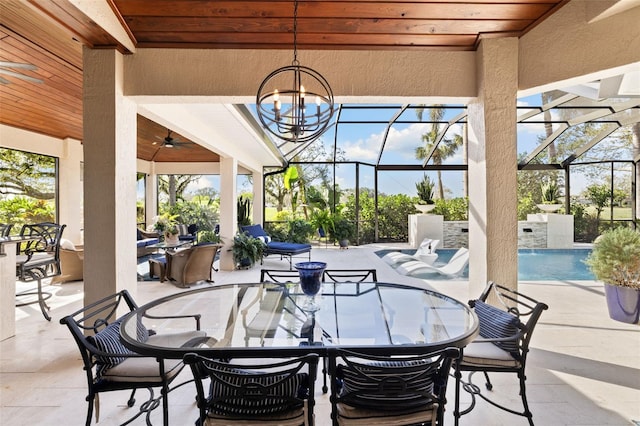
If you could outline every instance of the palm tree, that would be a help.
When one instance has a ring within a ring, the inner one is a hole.
[[[415,155],[417,159],[422,160],[426,159],[431,152],[438,137],[439,127],[439,123],[442,119],[445,111],[442,106],[437,105],[429,109],[429,118],[432,123],[429,131],[421,136],[422,141],[424,145],[417,147],[415,151]],[[454,155],[459,147],[463,145],[463,136],[455,134],[450,138],[442,138],[440,141],[431,158],[434,165],[442,165],[443,161]],[[439,199],[444,199],[444,191],[441,170],[437,170],[438,190]],[[424,106],[416,109],[416,114],[419,120],[422,120],[424,110]]]

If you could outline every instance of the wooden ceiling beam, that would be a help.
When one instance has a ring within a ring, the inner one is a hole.
[[[480,2],[458,1],[437,2],[433,1],[416,2],[370,1],[299,1],[298,18],[368,18],[383,19],[387,18],[402,19],[451,19],[457,17],[461,19],[536,19],[555,5],[557,1],[546,2],[526,1],[514,1],[504,2],[488,1]],[[150,5],[147,0],[113,0],[125,20],[135,16],[156,19],[167,16],[174,17],[198,17],[202,18],[213,17],[227,18],[242,17],[256,19],[270,18],[293,19],[293,1],[219,1],[213,2],[190,0],[155,2]]]
[[[400,36],[410,34],[474,34],[487,32],[520,31],[524,29],[534,21],[530,19],[524,20],[450,20],[388,19],[359,19],[341,18],[329,20],[300,18],[298,22],[298,35],[310,33],[363,34],[388,34],[392,36]],[[205,18],[187,17],[158,20],[151,20],[135,17],[127,20],[132,30],[143,39],[145,34],[154,33],[183,33],[187,36],[199,33],[215,34],[220,33],[271,33],[276,34],[281,33],[288,34],[291,38],[293,30],[292,24],[287,24],[278,19],[218,18]]]

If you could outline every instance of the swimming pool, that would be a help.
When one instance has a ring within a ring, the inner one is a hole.
[[[584,261],[592,249],[518,249],[518,279],[524,281],[547,280],[596,280]],[[438,255],[436,266],[446,264],[456,251],[455,249],[439,249],[435,251]],[[437,274],[425,274],[423,278],[428,279],[448,279]],[[380,250],[375,253],[381,257],[394,250]],[[461,277],[468,278],[468,266]],[[416,250],[401,250],[405,253],[412,254]]]

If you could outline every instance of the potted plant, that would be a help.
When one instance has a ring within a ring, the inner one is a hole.
[[[329,210],[314,210],[311,215],[310,222],[314,229],[317,230],[318,234],[322,237],[326,235],[334,230],[334,221],[332,216]]]
[[[265,247],[265,245],[263,241],[257,238],[252,237],[247,233],[239,233],[234,236],[232,250],[234,262],[238,268],[251,268],[256,262],[262,258]]]
[[[541,189],[542,195],[541,204],[536,205],[541,209],[546,212],[554,212],[560,209],[563,205],[558,202],[558,198],[560,197],[559,188],[556,182],[550,181],[551,182],[541,184]]]
[[[355,232],[355,228],[352,222],[343,217],[339,217],[334,219],[333,224],[333,229],[329,232],[332,236],[333,240],[338,241],[340,248],[344,249],[348,248],[349,242],[354,236]]]
[[[161,215],[157,216],[153,219],[154,223],[152,227],[153,230],[164,237],[165,242],[170,243],[176,243],[178,240],[179,232],[176,220],[177,216],[166,213]]]
[[[211,243],[218,244],[222,243],[222,239],[221,239],[220,235],[211,230],[204,230],[198,232],[198,236],[197,240],[199,244],[206,243]]]
[[[433,199],[435,182],[432,181],[428,175],[424,174],[422,180],[416,183],[416,187],[417,193],[419,199],[417,204],[415,205],[416,209],[424,213],[431,211],[435,206],[435,202]]]
[[[628,227],[621,227],[605,232],[595,240],[593,250],[585,261],[597,279],[604,282],[606,299],[610,317],[615,320],[633,324],[638,323],[640,315],[640,233]]]

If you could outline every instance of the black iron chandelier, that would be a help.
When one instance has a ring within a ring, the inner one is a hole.
[[[288,142],[301,143],[313,140],[320,136],[327,128],[334,113],[334,102],[332,90],[324,77],[319,73],[311,68],[300,65],[297,59],[297,19],[298,1],[294,0],[293,40],[294,54],[292,64],[275,70],[264,79],[259,88],[256,98],[256,106],[258,117],[266,129],[272,134],[278,138]]]

